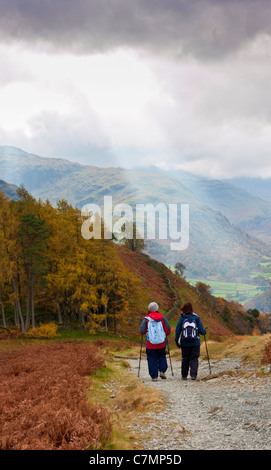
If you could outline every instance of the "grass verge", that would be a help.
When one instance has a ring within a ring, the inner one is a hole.
[[[165,401],[160,392],[150,387],[145,386],[142,382],[137,379],[134,374],[130,371],[129,364],[125,359],[117,358],[112,356],[108,358],[108,352],[107,354],[106,367],[98,370],[91,378],[91,383],[88,392],[89,402],[91,406],[101,406],[110,412],[111,418],[112,429],[110,442],[107,442],[106,448],[109,450],[131,450],[142,449],[142,444],[139,433],[136,432],[137,426],[139,422],[143,425],[145,418],[146,412],[155,411],[162,411],[165,405]]]
[[[226,339],[220,343],[213,341],[208,341],[208,349],[210,357],[217,360],[229,357],[234,357],[238,356],[244,362],[248,362],[253,363],[258,365],[261,363],[266,345],[271,341],[271,334],[269,333],[264,335],[258,336],[232,336]],[[204,356],[204,345],[202,345],[202,353]]]

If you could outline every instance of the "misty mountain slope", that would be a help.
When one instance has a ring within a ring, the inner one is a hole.
[[[251,235],[258,238],[267,243],[271,243],[271,211],[270,202],[255,194],[255,187],[251,181],[251,193],[249,190],[249,184],[246,185],[247,189],[243,189],[228,181],[214,180],[193,176],[178,170],[175,174],[175,178],[181,181],[204,203],[213,209],[221,211],[231,222],[242,228]],[[263,182],[265,191],[267,191],[267,182]],[[260,181],[256,180],[259,187]]]
[[[220,211],[216,210],[199,199],[187,184],[187,180],[181,181],[166,172],[158,171],[129,170],[122,168],[100,168],[93,166],[80,165],[66,160],[45,158],[35,156],[11,147],[0,147],[0,174],[5,174],[9,182],[17,184],[23,183],[28,190],[35,196],[44,200],[49,199],[54,205],[60,198],[65,198],[70,203],[79,208],[88,203],[96,203],[102,208],[104,195],[111,195],[113,199],[113,207],[118,203],[130,203],[134,208],[137,203],[147,204],[152,203],[177,204],[180,215],[180,203],[189,203],[190,213],[190,240],[188,249],[181,251],[170,251],[170,240],[147,240],[147,252],[153,257],[165,263],[173,264],[180,259],[187,267],[186,274],[191,277],[213,277],[219,279],[237,280],[247,279],[251,270],[255,268],[264,256],[271,257],[271,248],[259,240],[250,236],[246,232],[235,225]],[[227,202],[227,198],[224,194],[225,205],[229,208],[232,202]],[[210,187],[214,184],[211,180]]]

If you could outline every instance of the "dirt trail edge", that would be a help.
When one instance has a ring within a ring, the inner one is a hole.
[[[172,361],[174,374],[172,378],[170,366],[167,371],[167,381],[159,378],[158,382],[152,382],[148,374],[146,357],[142,358],[140,370],[140,378],[146,385],[156,388],[162,393],[166,400],[166,406],[164,412],[148,413],[146,417],[133,426],[129,426],[129,430],[141,437],[143,444],[143,449],[150,450],[256,450],[271,450],[271,378],[269,373],[262,377],[258,377],[252,365],[241,366],[238,358],[228,358],[211,362],[212,372],[210,377],[208,362],[200,359],[198,379],[194,382],[189,378],[185,381],[181,380],[181,362],[176,360]],[[137,376],[138,372],[138,360],[128,359],[132,370]]]

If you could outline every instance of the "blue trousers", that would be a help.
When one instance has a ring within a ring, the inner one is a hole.
[[[151,349],[147,348],[146,350],[148,365],[149,375],[150,373],[151,378],[158,378],[158,373],[159,371],[165,373],[167,369],[166,350],[165,348],[157,349]]]

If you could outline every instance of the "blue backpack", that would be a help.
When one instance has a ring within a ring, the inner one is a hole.
[[[156,321],[151,318],[147,316],[146,319],[150,321],[148,323],[147,340],[149,341],[153,344],[159,344],[164,342],[166,337],[166,334],[164,330],[163,325],[161,321]]]

